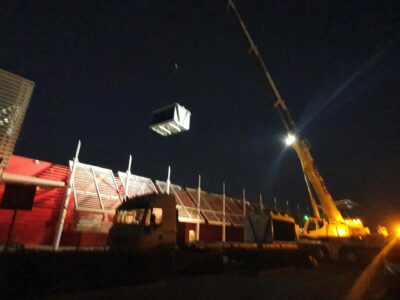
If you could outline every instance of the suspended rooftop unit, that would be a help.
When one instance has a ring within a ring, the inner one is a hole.
[[[189,110],[182,106],[177,103],[171,105],[164,107],[153,112],[153,116],[152,121],[150,128],[154,131],[163,136],[167,136],[190,130],[190,118],[191,114]]]

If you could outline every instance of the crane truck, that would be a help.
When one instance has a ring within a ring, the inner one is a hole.
[[[268,85],[271,89],[275,97],[274,107],[276,108],[287,131],[286,144],[293,147],[300,161],[309,193],[314,216],[306,221],[301,234],[305,237],[315,239],[338,238],[361,238],[370,234],[369,228],[364,226],[362,222],[359,218],[353,219],[345,219],[336,206],[332,196],[327,187],[315,164],[308,145],[302,136],[291,115],[286,104],[277,87],[266,65],[245,24],[237,9],[233,0],[228,0],[228,7],[232,9],[250,46],[250,52],[255,55],[266,79]],[[314,194],[318,200],[325,216],[321,216]]]

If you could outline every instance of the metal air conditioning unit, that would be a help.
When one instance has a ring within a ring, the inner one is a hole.
[[[177,103],[174,104],[169,105],[153,112],[153,116],[152,121],[150,128],[154,131],[163,136],[167,136],[190,130],[190,120],[191,114],[189,110]]]

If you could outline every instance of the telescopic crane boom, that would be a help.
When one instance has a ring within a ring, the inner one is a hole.
[[[328,219],[325,221],[326,227],[320,231],[325,233],[315,237],[331,236],[342,237],[347,237],[351,235],[351,228],[354,224],[358,228],[357,232],[369,231],[364,227],[359,219],[353,220],[345,220],[336,206],[330,193],[326,185],[315,164],[307,144],[301,136],[300,132],[293,119],[284,100],[281,95],[262,57],[238,11],[233,0],[228,0],[228,5],[233,11],[250,45],[250,50],[256,57],[266,79],[268,85],[273,91],[275,98],[274,106],[277,110],[287,131],[288,135],[292,137],[292,146],[300,160],[307,185],[311,187],[321,205],[323,211]],[[316,203],[313,197],[311,189],[309,189],[313,209],[316,220],[322,220]],[[324,227],[315,222],[317,227]],[[307,227],[307,222],[304,227]],[[360,231],[360,224],[362,228]]]

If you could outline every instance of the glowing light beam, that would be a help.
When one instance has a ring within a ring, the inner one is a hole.
[[[342,83],[336,88],[334,92],[331,96],[327,98],[322,100],[320,105],[313,109],[311,111],[308,115],[306,115],[300,123],[300,129],[303,129],[310,124],[317,115],[328,106],[345,90],[366,71],[377,63],[381,58],[385,52],[385,50],[382,50],[369,59],[354,72]]]
[[[371,281],[375,275],[378,268],[381,264],[384,258],[391,249],[396,245],[397,239],[393,239],[384,247],[367,267],[361,274],[356,281],[353,286],[346,298],[348,300],[353,300],[362,299],[369,286]]]

